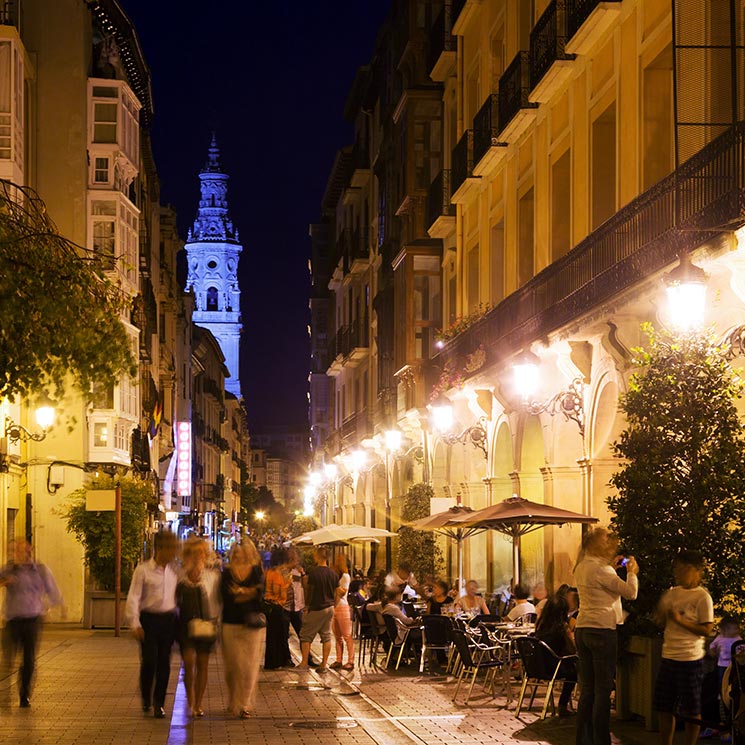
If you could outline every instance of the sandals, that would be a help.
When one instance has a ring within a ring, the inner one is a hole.
[[[354,663],[350,662],[346,663],[340,667],[344,670],[353,670],[354,668]]]
[[[332,669],[341,669],[343,666],[341,661],[337,660],[328,666]]]

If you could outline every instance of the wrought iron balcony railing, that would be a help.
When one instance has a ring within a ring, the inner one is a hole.
[[[21,0],[0,0],[0,25],[4,25],[15,26],[20,33],[22,28],[23,14]]]
[[[457,48],[457,37],[451,34],[452,26],[451,6],[446,4],[439,13],[431,28],[427,52],[427,70],[431,72],[444,52],[456,52]]]
[[[498,98],[499,116],[499,131],[502,132],[519,111],[523,108],[534,108],[537,106],[529,101],[530,86],[529,63],[529,52],[520,50],[499,80],[499,94]]]
[[[602,0],[566,0],[567,26],[567,39],[571,39],[575,35],[582,25],[590,16],[597,6],[601,4]],[[609,1],[620,5],[621,0],[609,0]]]
[[[563,1],[552,0],[531,31],[530,36],[530,85],[531,91],[539,83],[551,66],[556,60],[571,58],[564,52],[567,39],[565,6]]]
[[[342,422],[341,431],[341,440],[343,445],[348,446],[359,444],[359,442],[370,434],[369,430],[367,412],[363,410],[348,417]]]
[[[490,148],[499,144],[498,140],[499,126],[499,94],[493,93],[488,96],[484,104],[475,116],[473,122],[473,157],[474,165],[477,165]]]
[[[452,152],[451,185],[452,193],[455,193],[458,189],[468,178],[472,176],[474,162],[473,151],[473,130],[470,129],[465,131]]]
[[[563,257],[546,268],[489,312],[485,317],[454,338],[438,356],[440,366],[473,353],[483,344],[489,363],[511,355],[528,343],[553,331],[673,263],[679,253],[692,250],[721,231],[732,230],[745,223],[745,122],[741,122],[719,136],[668,176],[620,210]]]
[[[439,217],[455,217],[456,213],[456,206],[452,204],[450,200],[451,194],[450,188],[451,176],[451,172],[448,168],[439,172],[429,187],[426,205],[427,227],[432,226]]]
[[[355,349],[363,349],[369,347],[369,333],[367,323],[363,321],[358,321],[349,325],[341,327],[338,331],[332,342],[332,347],[331,351],[334,358],[339,356],[346,357],[350,355]]]

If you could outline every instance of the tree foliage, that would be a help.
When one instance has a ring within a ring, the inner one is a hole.
[[[303,534],[317,529],[318,527],[315,517],[302,515],[296,515],[288,526],[289,533],[291,538],[295,538]]]
[[[431,532],[419,531],[403,526],[399,530],[399,538],[398,542],[399,562],[404,561],[410,565],[418,580],[422,580],[428,576],[436,577],[444,570],[444,560],[442,552],[437,544],[435,534]],[[433,488],[429,485],[424,483],[411,485],[404,499],[401,516],[403,521],[412,521],[430,515],[430,500],[435,496]]]
[[[258,527],[254,514],[258,511],[262,511],[265,516],[260,527],[270,529],[278,529],[288,522],[289,516],[283,505],[276,501],[271,490],[263,485],[259,487],[247,481],[241,489],[240,510],[240,519],[242,523]]]
[[[621,397],[621,408],[627,419],[627,427],[613,447],[616,455],[625,462],[610,480],[619,493],[607,501],[614,516],[611,523],[621,539],[624,552],[637,556],[640,566],[640,592],[634,607],[644,617],[653,610],[662,592],[672,584],[672,560],[680,549],[701,550],[708,566],[706,584],[719,611],[745,619],[745,460],[745,429],[735,405],[743,390],[743,384],[731,368],[723,351],[706,335],[692,334],[661,341],[648,326],[649,348],[635,350],[638,371],[631,377],[629,391]]]
[[[133,376],[136,371],[131,344],[119,316],[128,308],[128,299],[100,270],[100,258],[62,237],[48,216],[44,204],[31,189],[0,180],[0,398],[22,396],[49,388],[60,398],[70,375],[76,388],[88,396],[93,385],[110,386],[125,372]]]
[[[75,491],[69,496],[67,504],[59,511],[66,521],[68,532],[72,533],[84,547],[85,561],[96,584],[103,590],[114,591],[115,511],[86,511],[86,487]],[[142,555],[148,511],[148,502],[153,498],[151,486],[143,481],[125,477],[120,480],[122,511],[122,587],[127,588],[136,565]],[[89,489],[113,489],[115,485],[112,477],[104,475],[92,480]]]

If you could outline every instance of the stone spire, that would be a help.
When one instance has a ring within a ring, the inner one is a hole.
[[[228,175],[222,172],[219,161],[220,153],[214,132],[209,146],[207,161],[199,175],[201,196],[197,215],[192,228],[188,231],[187,242],[208,242],[212,241],[238,243],[239,236],[228,214],[227,195],[227,187]]]

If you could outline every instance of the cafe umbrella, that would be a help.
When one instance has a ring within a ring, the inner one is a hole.
[[[484,532],[486,528],[463,525],[453,524],[454,519],[463,516],[467,516],[475,514],[472,508],[461,505],[455,505],[447,510],[437,513],[406,523],[406,527],[421,531],[430,531],[447,537],[456,542],[457,550],[457,564],[459,593],[464,593],[463,560],[463,541],[473,535]]]
[[[321,528],[303,534],[292,539],[291,543],[299,545],[315,545],[344,544],[356,542],[377,542],[381,539],[398,536],[393,532],[382,529],[349,524],[330,524]]]
[[[498,503],[478,511],[461,514],[453,518],[450,528],[460,527],[473,530],[488,529],[497,531],[511,537],[513,549],[513,580],[516,585],[520,580],[520,541],[522,536],[549,525],[561,525],[569,523],[590,524],[598,522],[597,518],[514,496]]]

